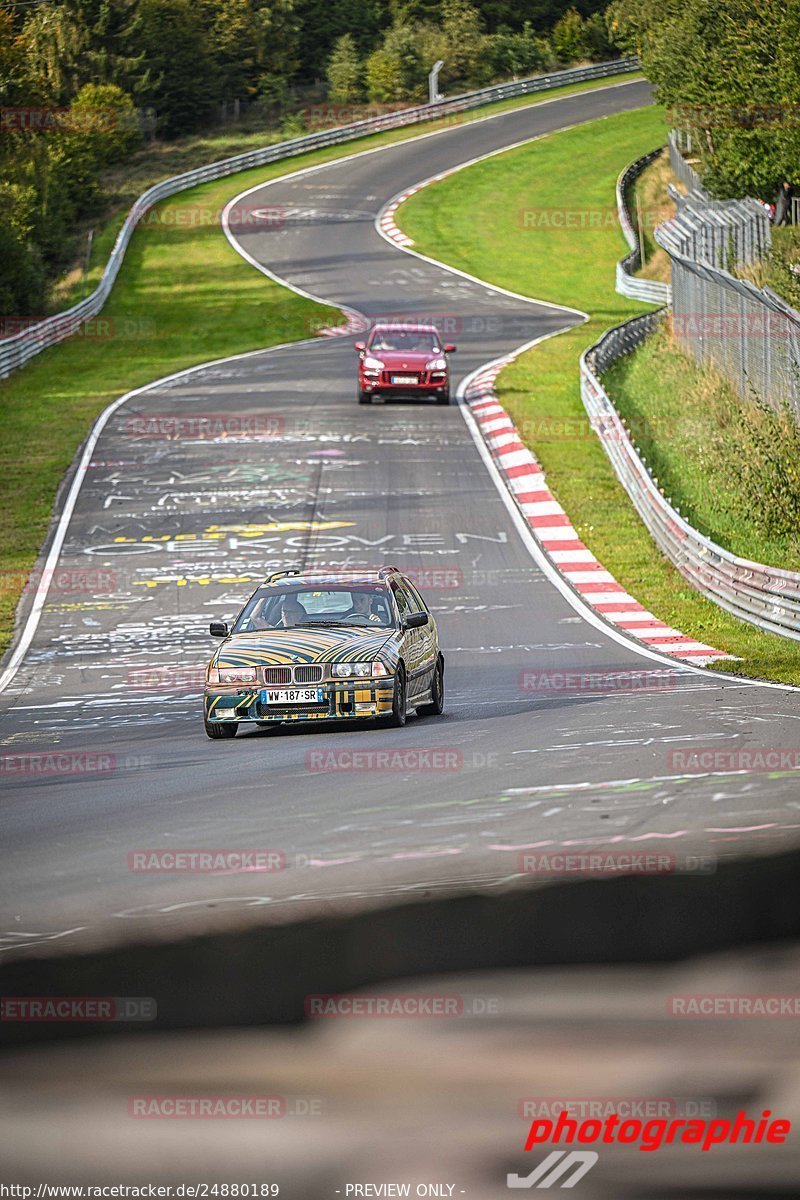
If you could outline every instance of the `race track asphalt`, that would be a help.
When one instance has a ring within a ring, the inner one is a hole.
[[[67,945],[250,915],[262,920],[464,884],[494,887],[521,875],[523,849],[586,846],[668,849],[684,867],[689,856],[758,853],[798,841],[800,792],[792,772],[685,772],[673,752],[797,746],[798,692],[744,683],[647,657],[583,616],[545,575],[481,455],[459,407],[406,402],[360,407],[355,401],[353,336],[320,337],[310,328],[309,341],[221,362],[156,384],[122,404],[101,432],[68,526],[60,564],[31,647],[0,699],[4,860],[0,949],[8,958],[53,938]],[[258,188],[233,204],[230,233],[247,255],[293,286],[366,315],[435,316],[459,345],[453,363],[459,380],[498,355],[577,320],[562,310],[509,297],[404,253],[378,235],[374,219],[390,196],[450,166],[548,131],[647,104],[648,85],[635,81],[545,103],[339,161]],[[206,632],[209,619],[228,619],[264,572],[290,565],[349,567],[387,563],[423,573],[448,664],[445,717],[412,718],[402,731],[352,725],[248,732],[224,743],[205,739],[197,679],[215,644]],[[136,849],[235,848],[281,850],[287,868],[273,874],[136,873],[128,865]],[[662,671],[649,690],[527,691],[522,673]],[[413,753],[399,769],[331,770],[327,751],[449,750],[447,771],[417,770]],[[202,440],[192,433],[199,415],[217,417],[229,433],[240,417],[247,435]],[[70,752],[43,776],[25,755]]]

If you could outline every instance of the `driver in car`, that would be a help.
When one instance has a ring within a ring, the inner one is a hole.
[[[359,617],[363,617],[371,623],[380,623],[380,618],[372,609],[372,599],[368,592],[355,592],[352,596],[352,604],[350,609],[344,616],[349,617],[354,616]]]
[[[303,621],[308,615],[305,609],[298,599],[294,596],[288,596],[283,599],[281,608],[280,623],[282,627],[291,627]]]

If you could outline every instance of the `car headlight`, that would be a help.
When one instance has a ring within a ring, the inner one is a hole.
[[[382,662],[377,660],[372,662],[341,662],[332,664],[331,671],[333,676],[339,678],[385,676],[390,673]]]
[[[431,371],[442,371],[447,369],[447,363],[445,357],[439,357],[429,361],[426,365],[426,370]]]
[[[218,672],[220,684],[255,683],[257,678],[255,667],[242,667],[240,668],[220,668]]]
[[[363,361],[363,365],[365,369],[382,371],[384,368],[384,364],[382,361],[370,356],[366,356]]]
[[[367,662],[341,662],[332,664],[332,674],[336,677],[342,678],[368,676],[371,674],[371,663]]]

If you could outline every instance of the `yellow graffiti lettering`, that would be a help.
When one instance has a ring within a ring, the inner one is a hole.
[[[164,585],[186,586],[188,584],[193,584],[199,586],[206,586],[214,584],[246,584],[255,582],[261,576],[234,576],[226,575],[222,576],[186,577],[182,576],[153,578],[133,581],[132,587],[141,587],[154,588]]]
[[[233,525],[210,525],[205,532],[210,535],[214,531],[220,531],[224,533],[235,533],[241,536],[258,536],[267,532],[280,532],[335,529],[354,526],[356,522],[336,521],[312,521],[299,520],[295,521],[274,522],[261,524]]]

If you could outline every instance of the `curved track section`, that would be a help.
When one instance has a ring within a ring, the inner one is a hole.
[[[51,940],[69,943],[245,919],[269,920],[461,884],[494,886],[524,874],[523,851],[567,846],[668,847],[680,865],[694,851],[723,855],[787,844],[800,828],[796,774],[780,759],[776,771],[737,770],[737,751],[790,748],[797,742],[798,694],[725,679],[644,656],[598,621],[587,620],[546,572],[458,408],[399,403],[363,409],[355,403],[352,337],[325,337],[184,372],[133,394],[110,415],[83,470],[59,561],[30,649],[2,698],[4,907],[1,947],[11,957]],[[232,235],[249,259],[293,287],[368,315],[433,315],[460,345],[455,361],[461,379],[490,360],[581,319],[570,311],[516,298],[399,252],[377,234],[373,221],[388,198],[437,172],[497,148],[648,102],[647,85],[636,82],[545,103],[290,175],[238,198]],[[358,727],[249,733],[225,744],[206,741],[200,719],[197,679],[212,649],[206,623],[231,615],[259,577],[280,565],[352,567],[389,561],[417,574],[435,612],[448,662],[446,717],[413,719],[403,731]],[[233,848],[279,850],[282,871],[146,873],[135,869],[142,850]]]

